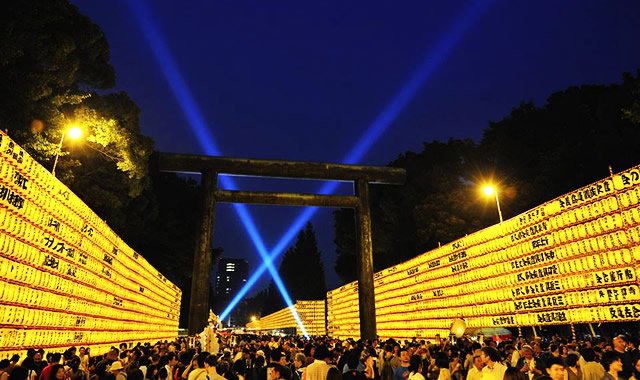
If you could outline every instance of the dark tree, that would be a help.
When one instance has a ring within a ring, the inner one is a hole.
[[[286,288],[294,302],[298,300],[319,300],[326,298],[326,284],[324,272],[324,267],[321,260],[321,255],[317,245],[317,239],[313,227],[311,223],[307,223],[306,227],[298,234],[296,244],[287,250],[284,255],[278,271]],[[273,281],[271,281],[262,315],[266,315],[278,310],[286,306],[284,301]]]
[[[446,144],[435,142],[425,144],[421,153],[407,152],[389,165],[407,169],[407,184],[401,187],[372,187],[371,196],[374,269],[380,270],[403,261],[497,222],[494,200],[479,198],[477,189],[486,178],[497,181],[501,190],[501,206],[505,220],[553,198],[607,176],[609,164],[617,172],[638,164],[640,155],[640,78],[625,73],[622,85],[572,87],[551,95],[541,108],[529,103],[523,103],[502,120],[489,124],[479,145],[467,140],[451,140]],[[335,213],[335,223],[337,254],[336,271],[345,282],[355,280],[356,249],[353,211],[341,210]]]

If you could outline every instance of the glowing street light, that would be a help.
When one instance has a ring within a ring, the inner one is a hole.
[[[62,151],[63,142],[66,134],[72,139],[76,139],[80,137],[83,133],[80,128],[76,126],[72,126],[67,130],[62,132],[62,134],[58,149],[56,153],[53,166],[51,171],[55,178],[55,171],[59,157]]]
[[[499,218],[500,223],[502,223],[503,219],[499,202],[498,193],[497,189],[491,185],[487,185],[482,188],[483,194],[489,197],[490,196],[495,195],[495,197]]]
[[[251,321],[254,322],[258,319],[257,318],[254,314],[254,316],[251,316]]]

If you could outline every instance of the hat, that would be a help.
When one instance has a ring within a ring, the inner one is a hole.
[[[122,364],[120,361],[116,361],[110,366],[109,371],[111,371],[112,372],[118,370],[122,370],[123,368]]]
[[[265,357],[265,354],[263,350],[258,350],[256,353],[256,355],[260,356]]]

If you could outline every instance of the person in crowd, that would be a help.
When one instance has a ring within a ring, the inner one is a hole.
[[[279,362],[275,362],[273,361],[268,364],[267,369],[267,380],[286,380],[282,377],[283,367]]]
[[[291,369],[290,367],[292,374],[292,380],[302,380],[303,372],[304,372],[306,359],[304,354],[302,353],[297,353],[294,357],[293,363]]]
[[[525,376],[527,380],[532,380],[543,375],[543,366],[541,360],[536,360],[534,357],[534,353],[532,347],[528,345],[524,345],[521,350],[522,352],[522,357],[517,361],[516,368],[522,372]]]
[[[157,371],[157,376],[156,374],[155,380],[167,380],[167,379],[169,375],[166,367],[165,366],[161,366]],[[108,380],[115,380],[115,376],[114,378],[112,374],[112,379],[105,379]]]
[[[303,374],[303,380],[327,380],[327,373],[329,370],[330,366],[328,363],[330,356],[328,348],[323,344],[322,344],[315,348],[314,357],[314,361],[310,364],[307,367]]]
[[[331,366],[327,372],[327,375],[326,380],[343,380],[342,375],[342,374],[337,368],[332,366],[332,368]]]
[[[400,365],[395,369],[394,374],[393,380],[407,380],[409,374],[408,370],[409,366],[410,353],[405,349],[400,350]]]
[[[113,346],[104,357],[103,359],[96,364],[95,373],[99,380],[105,380],[104,378],[108,372],[108,368],[117,360],[118,356],[118,350]],[[43,371],[43,374],[46,370],[46,367]],[[39,379],[42,380],[44,379]]]
[[[365,368],[364,370],[365,378],[369,380],[379,380],[378,367],[376,361],[377,357],[375,349],[372,347],[368,347],[370,348],[364,350],[362,356],[361,362],[364,363]]]
[[[471,368],[468,369],[466,380],[482,380],[482,370],[484,366],[484,364],[480,356],[480,354],[473,356],[472,360],[472,364]]]
[[[465,362],[463,363],[463,367],[466,372],[470,371],[474,365],[475,357],[479,357],[480,355],[481,347],[480,343],[474,341],[471,345],[470,350],[466,355]]]
[[[27,369],[28,370],[28,374],[27,379],[30,380],[34,380],[38,377],[37,376],[35,368],[35,362],[33,356],[28,356],[22,361],[21,366]]]
[[[88,374],[89,372],[89,360],[91,356],[90,355],[90,350],[87,346],[87,348],[83,347],[79,347],[79,357],[81,361],[81,365],[80,366],[83,371]]]
[[[48,364],[47,362],[42,360],[44,352],[43,350],[40,350],[36,351],[33,357],[34,361],[34,366],[36,373],[37,377],[39,377],[42,371]]]
[[[88,372],[83,371],[80,366],[82,360],[78,356],[74,356],[68,363],[69,367],[66,374],[67,378],[71,380],[89,380],[89,376]]]
[[[196,354],[192,360],[190,364],[192,368],[188,374],[187,380],[206,380],[208,374],[205,368],[205,362],[206,356],[201,354]],[[184,378],[184,375],[181,376]],[[203,354],[207,354],[206,352]]]
[[[28,380],[29,373],[28,369],[18,365],[15,365],[11,370],[9,375],[8,380]],[[57,380],[64,380],[64,376],[63,378]]]
[[[481,350],[481,358],[485,366],[482,371],[483,375],[483,380],[503,380],[506,369],[505,365],[501,363],[501,356],[499,352],[496,348],[490,347],[483,347]]]
[[[566,366],[567,380],[583,380],[583,376],[582,371],[578,364],[579,358],[578,354],[573,353],[569,353],[571,354],[567,354],[565,362],[566,362]]]
[[[449,356],[450,360],[449,367],[450,374],[452,379],[457,380],[463,379],[462,378],[462,364],[460,363],[460,359],[459,355],[457,351],[452,351]]]
[[[439,370],[437,380],[451,380],[451,374],[449,370],[449,357],[443,352],[438,352],[435,357],[435,365]]]
[[[523,372],[521,371],[516,367],[508,367],[505,372],[504,376],[504,380],[527,380],[527,378]]]
[[[628,380],[622,376],[623,366],[622,360],[618,352],[611,351],[607,351],[602,354],[601,363],[606,371],[604,377],[600,380]]]
[[[216,368],[218,360],[216,355],[212,354],[207,354],[205,360],[204,364],[208,375],[207,380],[227,380],[218,373]],[[206,352],[199,354],[205,356]]]
[[[559,354],[556,356],[552,356],[546,363],[546,370],[549,377],[553,380],[566,380],[565,378],[566,374],[565,363],[561,356]]]
[[[145,379],[152,380],[156,378],[158,374],[158,371],[160,367],[160,355],[156,353],[151,356],[150,364],[148,364]]]
[[[408,371],[409,373],[408,380],[426,380],[422,374],[423,367],[422,360],[420,355],[412,355],[410,358]]]
[[[59,364],[62,355],[59,353],[53,353],[49,358],[49,363],[42,371],[39,377],[39,380],[48,380],[49,378],[50,373],[54,365]]]
[[[178,362],[177,354],[173,351],[169,351],[163,358],[164,360],[160,361],[165,363],[163,365],[165,369],[166,367],[167,373],[167,379],[169,380],[173,380],[173,373],[174,369]]]
[[[623,364],[623,369],[620,375],[627,380],[631,376],[633,368],[633,358],[630,352],[627,351],[627,338],[623,335],[619,335],[612,339],[613,349],[618,354]]]
[[[108,370],[111,373],[115,376],[115,380],[126,380],[127,378],[126,373],[123,366],[121,361],[119,360],[115,360],[111,365]]]
[[[629,380],[640,380],[640,357],[638,357],[634,359],[634,364],[631,377],[630,376]]]
[[[592,348],[583,348],[580,352],[582,358],[584,362],[581,366],[582,376],[583,374],[583,380],[601,380],[604,376],[606,371],[605,370],[601,363],[596,362],[596,351]]]
[[[65,370],[63,365],[59,364],[54,364],[49,372],[49,376],[47,380],[65,380]],[[14,379],[9,379],[12,380]]]
[[[4,359],[0,360],[0,380],[8,380],[8,379],[10,372],[10,361],[7,359]]]

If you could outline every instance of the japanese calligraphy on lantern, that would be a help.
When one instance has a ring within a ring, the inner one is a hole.
[[[156,270],[122,241],[117,235],[72,192],[35,161],[4,133],[0,132],[0,358],[8,357],[26,347],[56,348],[65,345],[83,345],[102,352],[119,343],[117,331],[126,331],[127,339],[139,342],[172,339],[177,335],[181,290],[164,278],[158,279]]]

